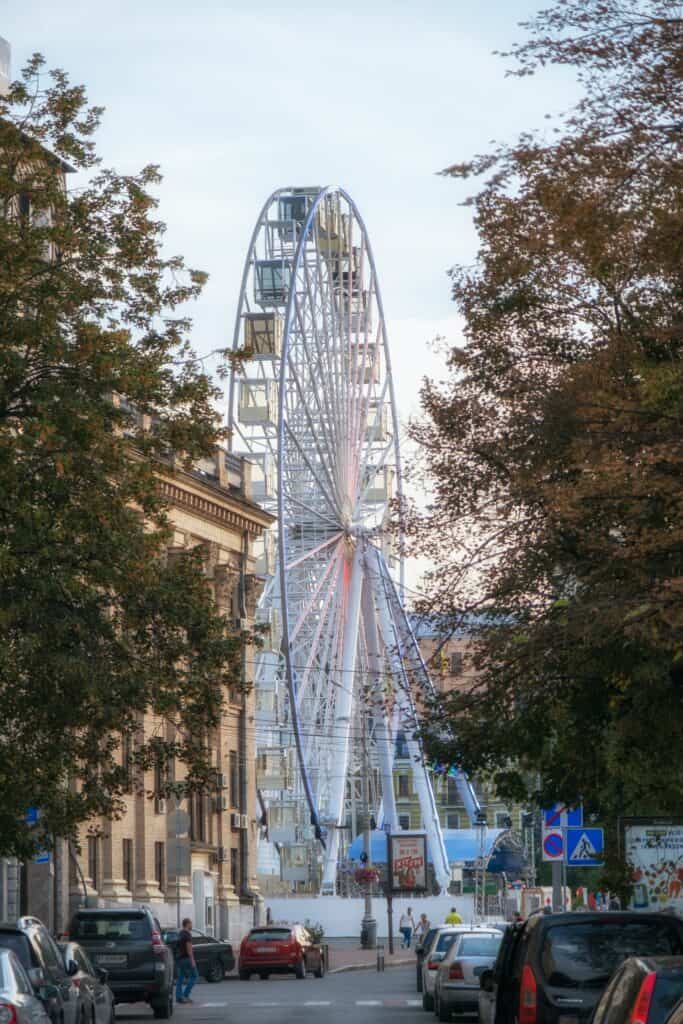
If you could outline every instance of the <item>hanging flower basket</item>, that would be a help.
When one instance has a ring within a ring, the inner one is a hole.
[[[367,867],[357,868],[354,877],[356,882],[360,884],[370,885],[379,881],[379,873],[375,868]]]

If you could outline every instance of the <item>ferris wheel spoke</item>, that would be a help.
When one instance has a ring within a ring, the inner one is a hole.
[[[292,441],[298,452],[301,458],[306,465],[316,483],[320,489],[320,493],[325,499],[330,509],[337,515],[339,514],[338,506],[326,487],[322,483],[319,477],[302,447],[296,435],[286,421],[284,427],[288,437]]]
[[[300,705],[305,697],[311,672],[315,663],[318,663],[317,671],[321,671],[321,667],[325,665],[325,657],[321,659],[320,638],[326,626],[329,639],[333,634],[332,627],[337,625],[339,614],[339,608],[334,600],[340,575],[341,563],[341,558],[338,558],[333,585],[329,587],[320,612],[317,625],[308,645],[309,649],[307,659],[303,673],[300,687],[297,688],[297,701]]]
[[[303,408],[309,430],[309,436],[317,452],[320,464],[323,468],[332,492],[336,497],[339,504],[339,497],[338,485],[332,477],[328,464],[329,460],[318,443],[316,430],[300,378],[293,361],[290,358],[289,365],[289,369],[295,382],[299,399]],[[320,416],[320,408],[318,412]]]
[[[310,597],[301,610],[295,623],[291,630],[291,642],[294,643],[304,622],[310,617],[315,603],[331,572],[335,571],[335,580],[333,587],[336,585],[341,567],[340,552],[339,547],[331,553],[323,572],[321,572],[310,595]]]
[[[335,543],[344,535],[339,531],[323,542],[319,544],[314,548],[307,551],[286,565],[286,570],[289,572],[296,567],[299,566],[308,559],[313,558],[326,548]]]

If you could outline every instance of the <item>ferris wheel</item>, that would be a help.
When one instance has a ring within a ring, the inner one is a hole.
[[[378,825],[399,829],[392,778],[396,734],[403,734],[413,766],[413,780],[438,884],[448,885],[449,867],[429,774],[420,745],[415,696],[432,687],[401,600],[402,557],[387,522],[391,503],[402,499],[399,436],[387,335],[375,264],[365,225],[351,197],[340,187],[281,188],[270,196],[259,215],[245,261],[235,326],[228,417],[231,449],[251,462],[253,497],[278,517],[256,561],[265,583],[258,614],[266,636],[256,664],[257,724],[257,783],[274,839],[296,875],[313,843],[320,852],[322,892],[334,892],[341,839],[363,782]],[[469,811],[476,798],[463,777],[461,795]]]

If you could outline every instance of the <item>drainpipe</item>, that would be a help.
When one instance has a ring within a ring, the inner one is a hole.
[[[250,828],[240,830],[240,885],[242,893],[253,902],[253,926],[260,924],[261,910],[263,903],[263,898],[259,891],[250,888],[250,846],[249,842]],[[248,813],[247,754],[248,723],[247,718],[247,695],[243,691],[241,698],[238,735],[239,739],[240,775],[240,813]],[[240,565],[240,580],[239,593],[240,617],[246,620],[246,572],[249,549],[249,537],[247,529],[242,531],[242,555]],[[241,666],[242,682],[247,679],[247,656],[246,645],[243,645],[241,656]]]

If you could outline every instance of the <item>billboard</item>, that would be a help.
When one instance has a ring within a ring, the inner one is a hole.
[[[389,885],[392,892],[404,891],[423,892],[427,890],[427,857],[426,836],[425,832],[414,832],[403,831],[387,835]]]
[[[633,890],[632,905],[634,909],[651,910],[670,908],[683,911],[683,818],[650,818],[641,817],[622,819],[624,851],[625,858],[633,870]]]

